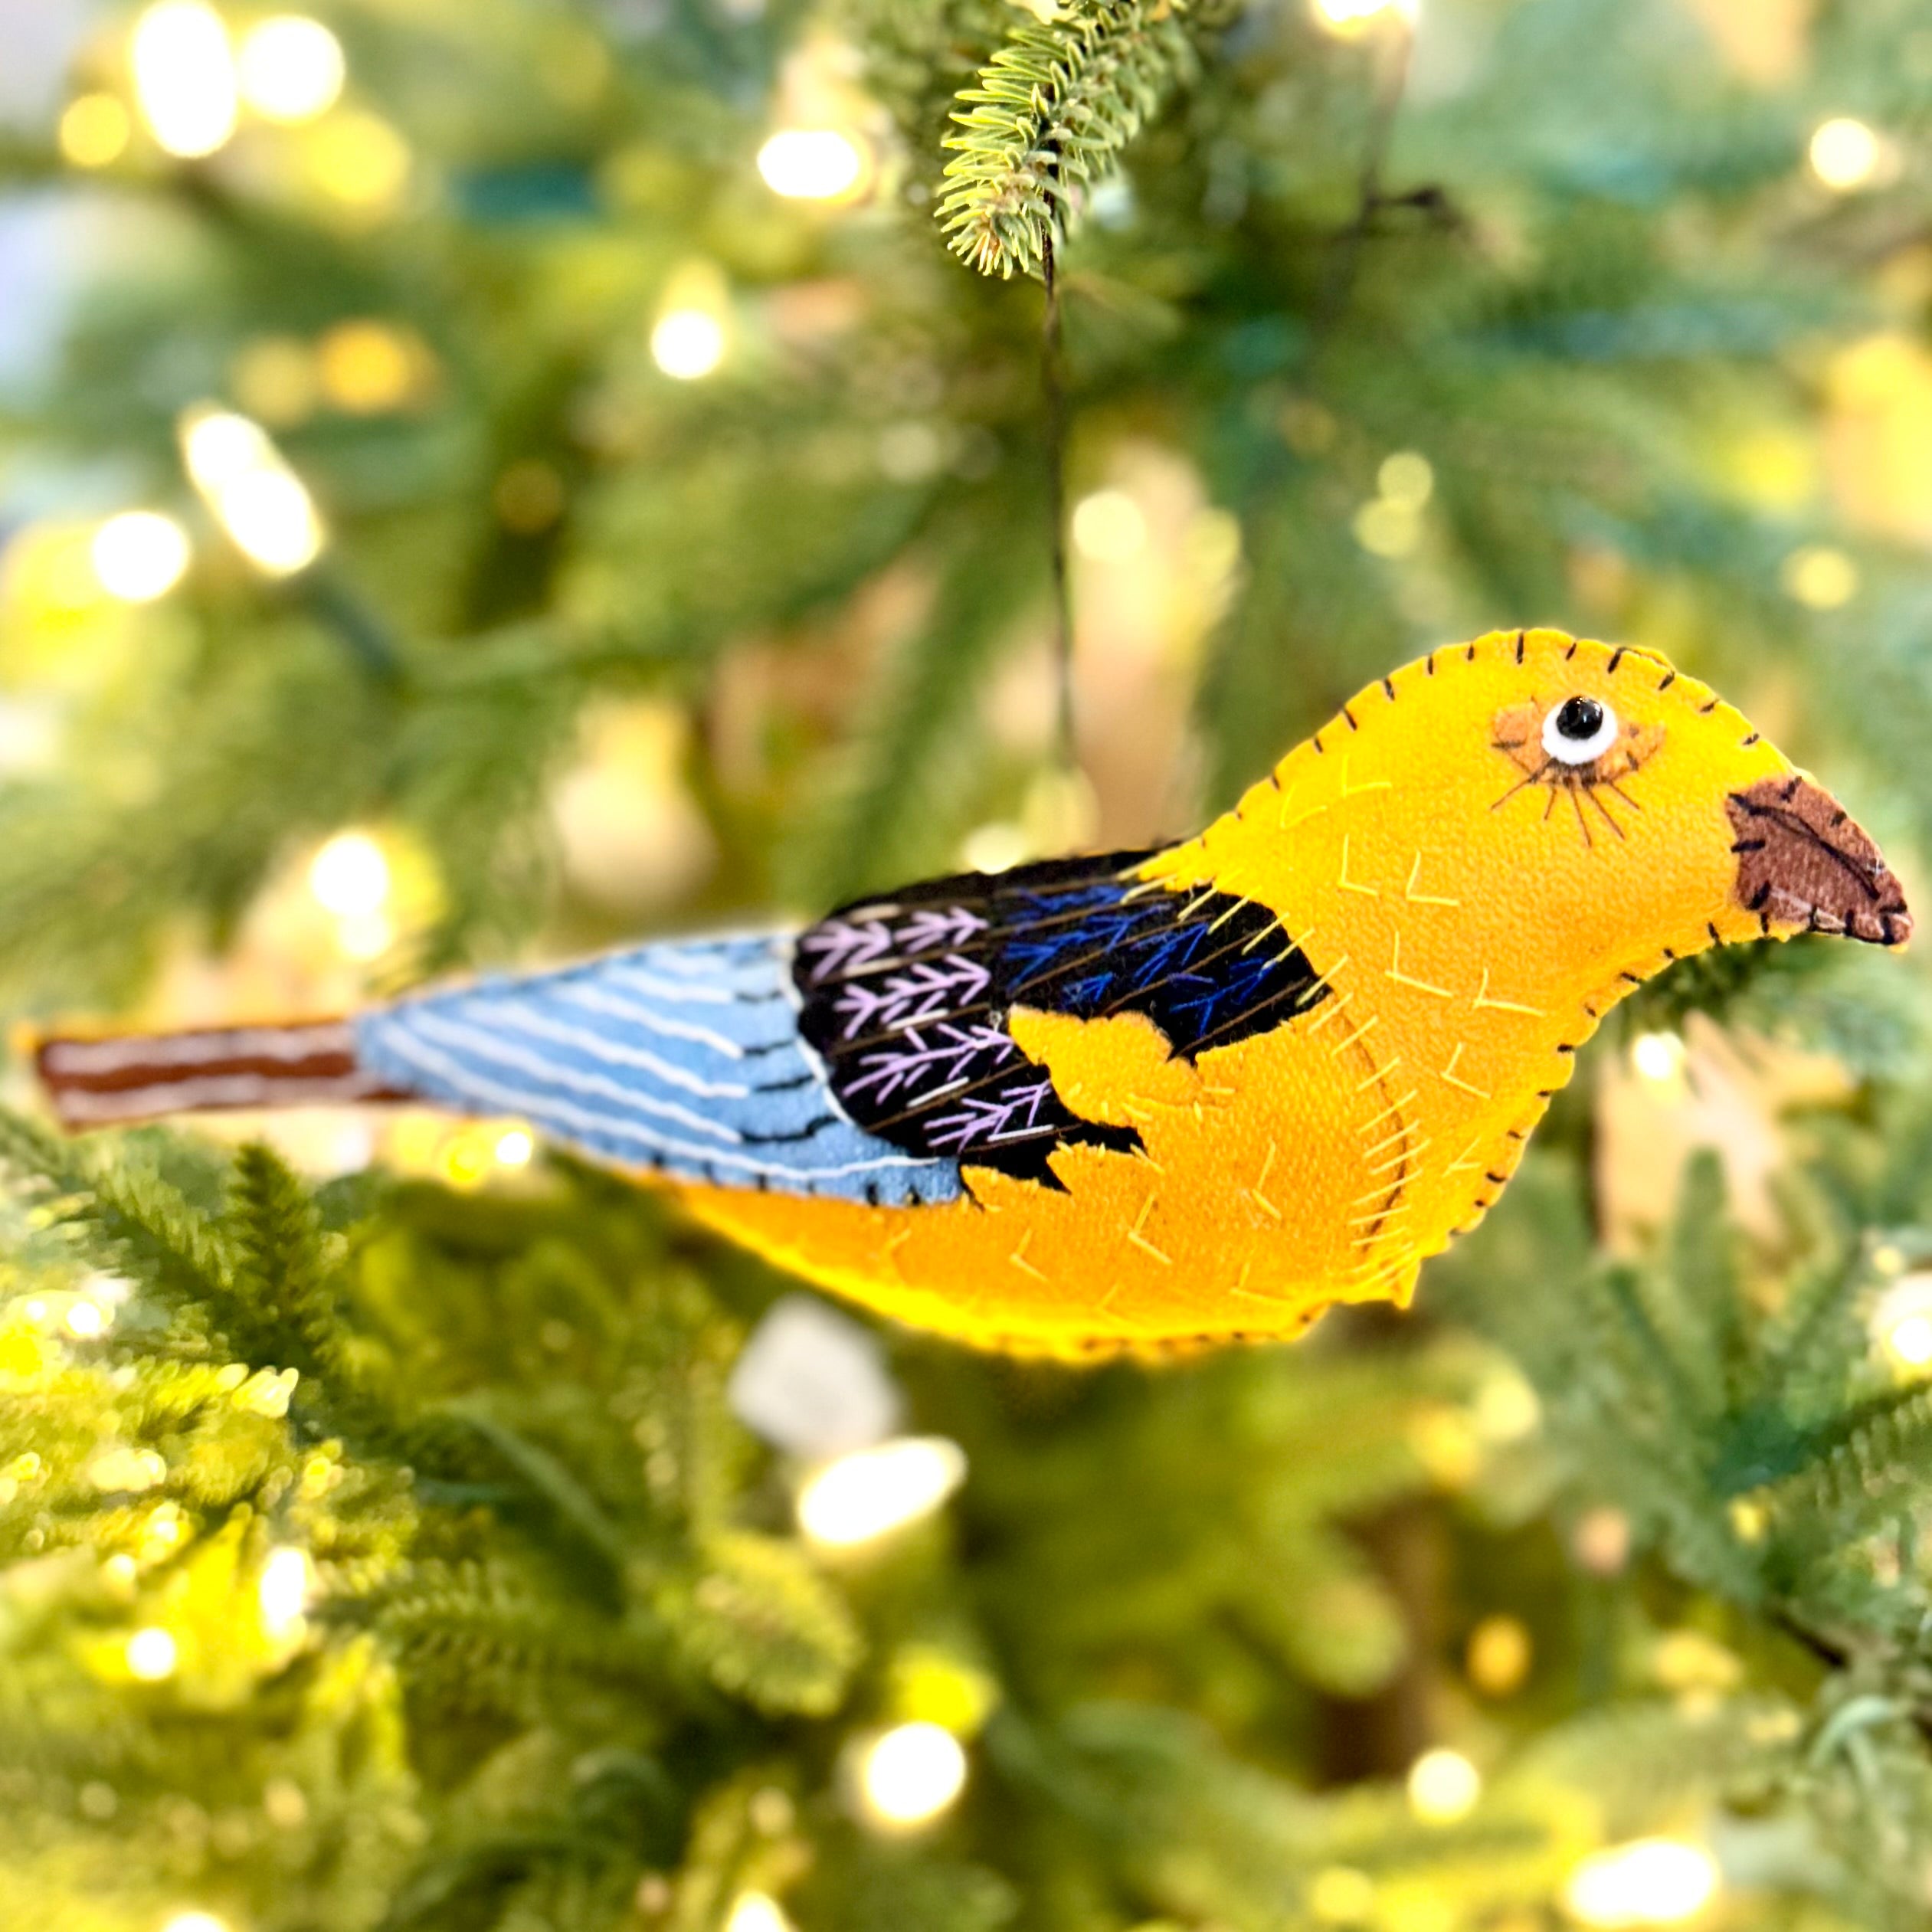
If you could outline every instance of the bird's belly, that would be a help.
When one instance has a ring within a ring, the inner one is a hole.
[[[1172,1060],[1108,1099],[1105,1115],[1138,1129],[1144,1152],[1129,1155],[1086,1144],[1063,1148],[1053,1158],[1062,1190],[968,1165],[968,1197],[937,1207],[876,1207],[845,1200],[688,1186],[679,1192],[696,1217],[790,1269],[892,1317],[982,1346],[1074,1356],[1230,1339],[1292,1338],[1336,1301],[1408,1298],[1421,1252],[1403,1095],[1364,1045],[1351,1046],[1346,1027],[1304,1038],[1288,1028],[1202,1056],[1197,1066]],[[1056,1066],[1056,1085],[1078,1086]]]

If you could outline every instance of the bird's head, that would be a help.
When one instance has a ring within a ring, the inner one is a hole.
[[[1347,761],[1344,791],[1377,785],[1392,825],[1384,869],[1400,869],[1410,846],[1423,855],[1407,895],[1460,905],[1470,946],[1508,954],[1519,977],[1549,985],[1631,981],[1711,943],[1821,932],[1896,947],[1909,938],[1912,922],[1898,883],[1872,840],[1825,790],[1796,768],[1733,707],[1653,652],[1535,631],[1500,633],[1440,650],[1367,691],[1322,737],[1322,758]]]

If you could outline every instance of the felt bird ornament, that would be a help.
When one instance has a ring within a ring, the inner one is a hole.
[[[46,1043],[39,1064],[57,1109],[73,1128],[199,1108],[406,1097],[473,1114],[519,1115],[559,1142],[672,1189],[693,1215],[802,1275],[898,1318],[987,1347],[1071,1355],[1295,1336],[1334,1303],[1410,1298],[1421,1262],[1483,1218],[1606,1010],[1654,973],[1710,945],[1820,931],[1896,947],[1911,930],[1900,887],[1869,837],[1732,708],[1655,653],[1543,631],[1495,633],[1435,653],[1370,685],[1198,837],[1156,850],[1075,858],[922,884],[850,905],[803,930],[648,944],[562,969],[430,991],[338,1022]]]

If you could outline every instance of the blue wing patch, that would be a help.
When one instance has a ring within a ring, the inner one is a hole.
[[[958,1162],[913,1153],[854,1124],[833,1097],[820,1062],[799,1033],[790,938],[777,935],[647,945],[546,974],[485,979],[471,986],[414,997],[362,1014],[355,1022],[359,1064],[390,1086],[461,1111],[519,1115],[558,1141],[606,1160],[652,1168],[682,1180],[900,1205],[951,1201],[962,1192]]]

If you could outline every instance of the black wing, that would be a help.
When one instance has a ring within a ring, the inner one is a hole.
[[[1274,1027],[1319,1001],[1328,989],[1274,914],[1255,902],[1217,892],[1179,891],[1138,877],[1146,853],[1128,852],[937,880],[842,909],[800,935],[792,967],[803,1036],[821,1059],[837,1101],[853,1122],[910,1152],[988,1167],[1057,1187],[1047,1158],[1054,1148],[1079,1142],[1129,1151],[1141,1144],[1135,1130],[1082,1121],[1061,1102],[1045,1070],[1025,1057],[1006,1027],[1014,1006],[1091,1019],[1137,1011],[1158,1025],[1175,1053],[1187,1059]]]

